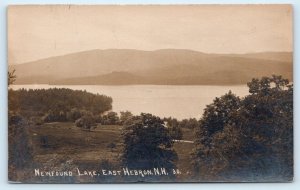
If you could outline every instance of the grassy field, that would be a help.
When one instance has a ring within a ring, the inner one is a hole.
[[[31,127],[29,131],[33,146],[34,156],[34,163],[43,166],[65,163],[71,160],[73,165],[86,169],[97,169],[100,165],[101,161],[107,160],[115,166],[119,164],[119,158],[122,147],[121,140],[121,134],[122,126],[112,125],[107,125],[99,126],[92,131],[85,131],[75,126],[74,123],[48,123],[38,126]],[[178,161],[176,164],[178,168],[183,172],[182,177],[186,176],[190,169],[191,165],[190,153],[193,147],[192,143],[175,142],[174,147],[178,155]],[[183,129],[183,140],[193,140],[193,131],[189,129]]]

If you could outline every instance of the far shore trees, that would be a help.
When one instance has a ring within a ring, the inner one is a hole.
[[[88,110],[90,112],[94,115],[99,115],[112,109],[112,98],[104,95],[94,94],[85,91],[79,90],[74,90],[63,88],[52,88],[50,89],[31,89],[9,90],[9,111],[17,112],[24,117],[28,119],[31,117],[43,117],[45,120],[45,122],[59,122],[74,121],[83,115],[82,113]]]

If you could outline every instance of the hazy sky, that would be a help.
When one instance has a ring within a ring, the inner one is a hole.
[[[268,51],[292,51],[292,8],[287,5],[241,5],[235,6],[229,5],[173,6],[55,6],[11,6],[8,10],[8,46],[9,64],[15,64],[70,53],[95,49],[109,49],[113,48],[126,49],[154,50],[167,48],[188,49],[212,53],[242,53]]]

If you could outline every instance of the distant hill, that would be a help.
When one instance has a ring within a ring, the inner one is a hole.
[[[258,59],[271,60],[275,61],[292,62],[293,62],[293,56],[291,52],[262,52],[260,53],[239,54],[231,54],[226,56],[239,57],[249,58]]]
[[[199,84],[218,85],[244,84],[252,78],[256,77],[269,76],[273,74],[278,74],[292,80],[292,53],[288,52],[268,52],[248,54],[207,54],[195,51],[180,49],[165,49],[153,51],[146,51],[126,49],[110,49],[106,50],[94,50],[76,53],[44,59],[17,65],[10,65],[11,69],[16,69],[16,73],[17,77],[16,84],[87,84],[116,85],[139,84],[153,84],[194,85]]]

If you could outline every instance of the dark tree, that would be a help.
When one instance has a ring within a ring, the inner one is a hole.
[[[93,113],[88,112],[86,113],[80,118],[75,121],[75,123],[76,127],[77,127],[81,128],[85,130],[89,130],[89,131],[95,127],[96,127],[95,119],[92,114]]]
[[[244,137],[241,143],[241,151],[240,155],[244,155],[245,158],[250,158],[247,163],[247,167],[274,178],[281,179],[292,180],[293,174],[293,86],[289,84],[288,80],[281,77],[273,75],[271,78],[264,77],[259,80],[255,79],[248,83],[250,95],[245,97],[242,103],[241,108],[237,111],[235,125],[240,127],[240,134]]]
[[[33,162],[33,154],[32,143],[29,137],[29,127],[27,122],[22,116],[9,112],[8,119],[8,155],[9,157],[8,162],[9,176],[9,180],[15,181],[19,181],[18,176],[17,170],[24,170],[24,168],[26,168],[31,167],[31,166]]]
[[[102,124],[107,125],[118,125],[119,123],[119,118],[117,113],[112,111],[109,112],[105,115],[102,116]]]
[[[214,177],[218,179],[223,179],[229,176],[233,176],[237,180],[239,176],[244,179],[264,181],[263,177],[270,178],[274,180],[292,179],[293,167],[293,87],[289,85],[289,81],[279,76],[273,76],[269,78],[255,79],[248,83],[249,91],[250,95],[241,100],[227,94],[208,106],[197,130],[195,144],[196,146],[193,152],[195,170],[203,178],[210,179]],[[256,178],[253,178],[254,173]]]
[[[135,116],[133,117],[125,123],[125,127],[122,134],[124,145],[122,158],[122,162],[124,166],[131,168],[151,169],[155,167],[159,167],[174,168],[175,166],[174,162],[177,160],[177,155],[173,148],[173,142],[168,130],[164,125],[163,121],[158,117],[154,116],[150,114],[142,114],[139,116]]]
[[[17,77],[16,78],[15,72],[15,68],[14,70],[10,72],[9,70],[8,73],[8,86],[9,86],[14,83]]]
[[[215,99],[212,104],[209,105],[205,108],[204,113],[199,123],[198,129],[197,127],[196,130],[196,142],[208,148],[211,144],[212,136],[216,133],[222,130],[228,123],[229,125],[232,118],[232,113],[237,110],[240,106],[240,102],[241,102],[240,98],[235,95],[230,91],[228,91],[230,92],[224,95],[219,98],[215,98]]]

